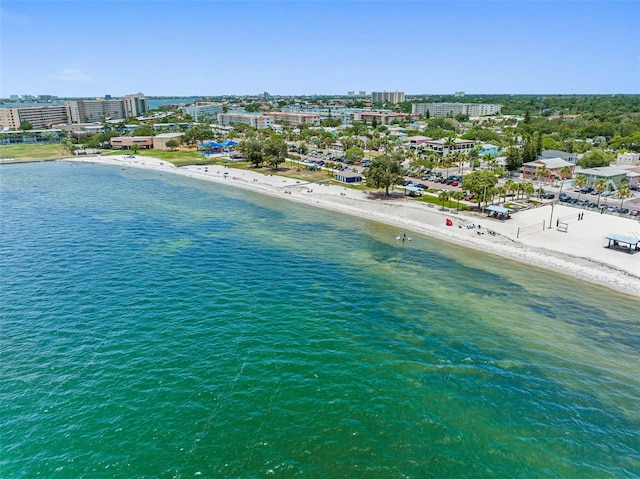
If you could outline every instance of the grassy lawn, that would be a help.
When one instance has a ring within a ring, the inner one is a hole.
[[[0,158],[13,158],[17,160],[35,160],[58,159],[69,157],[72,155],[68,151],[64,149],[60,143],[46,144],[28,144],[6,145],[0,145]]]

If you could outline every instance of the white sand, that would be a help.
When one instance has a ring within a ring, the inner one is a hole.
[[[371,197],[368,193],[336,185],[308,184],[262,171],[240,170],[222,166],[200,166],[176,167],[169,162],[147,157],[128,158],[121,156],[71,158],[66,161],[101,163],[152,169],[230,185],[302,203],[361,217],[396,226],[402,231],[412,231],[564,274],[607,287],[614,290],[640,297],[640,252],[629,254],[622,250],[608,249],[605,237],[609,232],[640,237],[640,222],[632,217],[624,218],[556,204],[553,214],[553,228],[548,228],[551,212],[549,205],[513,214],[511,219],[503,222],[479,214],[442,212],[440,208],[403,198],[383,199]],[[526,228],[538,224],[537,231],[518,236],[518,228]],[[568,224],[568,232],[560,232],[555,227],[558,218]],[[446,218],[453,220],[454,226],[445,226]],[[584,211],[584,219],[579,222],[577,214]],[[481,225],[481,229],[465,227],[472,224]],[[543,220],[548,229],[541,229]],[[489,230],[494,231],[497,235],[489,235]]]

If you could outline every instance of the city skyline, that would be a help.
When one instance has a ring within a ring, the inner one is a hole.
[[[640,94],[640,44],[637,33],[640,3],[622,0],[607,2],[441,1],[411,2],[229,2],[207,1],[178,2],[170,1],[140,2],[99,1],[72,2],[4,1],[0,13],[2,40],[0,95],[47,94],[63,97],[121,96],[142,91],[147,96],[255,95],[266,91],[277,96],[315,95],[346,95],[348,91],[402,91],[408,94],[452,94],[457,91],[475,94]]]

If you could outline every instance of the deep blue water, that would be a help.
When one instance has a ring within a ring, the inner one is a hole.
[[[63,162],[0,166],[0,275],[0,477],[8,477],[500,477],[640,477],[640,329],[638,300],[593,285],[418,236],[408,245],[393,240],[398,231],[379,224],[218,185],[146,171]]]

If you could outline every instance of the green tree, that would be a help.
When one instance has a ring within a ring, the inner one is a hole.
[[[361,148],[357,147],[353,147],[348,149],[345,151],[345,159],[349,162],[355,162],[363,158],[364,154],[364,150]]]
[[[498,175],[490,171],[479,170],[466,174],[463,178],[462,189],[475,195],[476,200],[480,204],[485,198],[487,190],[494,187],[498,181]]]
[[[66,139],[61,142],[61,143],[64,149],[68,150],[71,154],[75,150],[77,146],[73,141],[69,139]]]
[[[515,147],[509,147],[506,153],[506,162],[505,160],[507,170],[511,172],[519,170],[522,166],[523,163],[520,151]]]
[[[302,142],[297,147],[297,151],[299,154],[306,155],[309,151],[308,145],[306,143]]]
[[[179,142],[173,139],[166,141],[166,146],[172,151],[173,151],[179,146]]]
[[[578,160],[578,165],[584,168],[591,168],[604,166],[608,166],[614,158],[613,154],[600,149],[593,149],[583,155],[583,157]]]
[[[28,130],[33,130],[33,126],[32,123],[26,120],[25,120],[21,122],[19,126],[19,130],[25,131]]]
[[[134,129],[132,135],[135,136],[155,136],[156,132],[154,128],[150,125],[140,125]]]
[[[287,156],[288,147],[285,141],[280,137],[272,137],[264,142],[263,151],[263,155],[264,159],[272,168],[277,169],[279,164],[284,162]]]
[[[368,185],[378,188],[385,188],[385,195],[389,196],[389,186],[397,184],[401,184],[403,180],[403,168],[398,160],[387,155],[382,155],[373,159],[369,168],[366,169],[364,173]]]
[[[129,149],[132,153],[134,156],[139,150],[139,145],[135,144],[132,144],[129,148]]]
[[[237,148],[249,162],[253,167],[260,167],[264,160],[263,155],[263,142],[259,140],[251,139],[242,141],[238,144]]]

